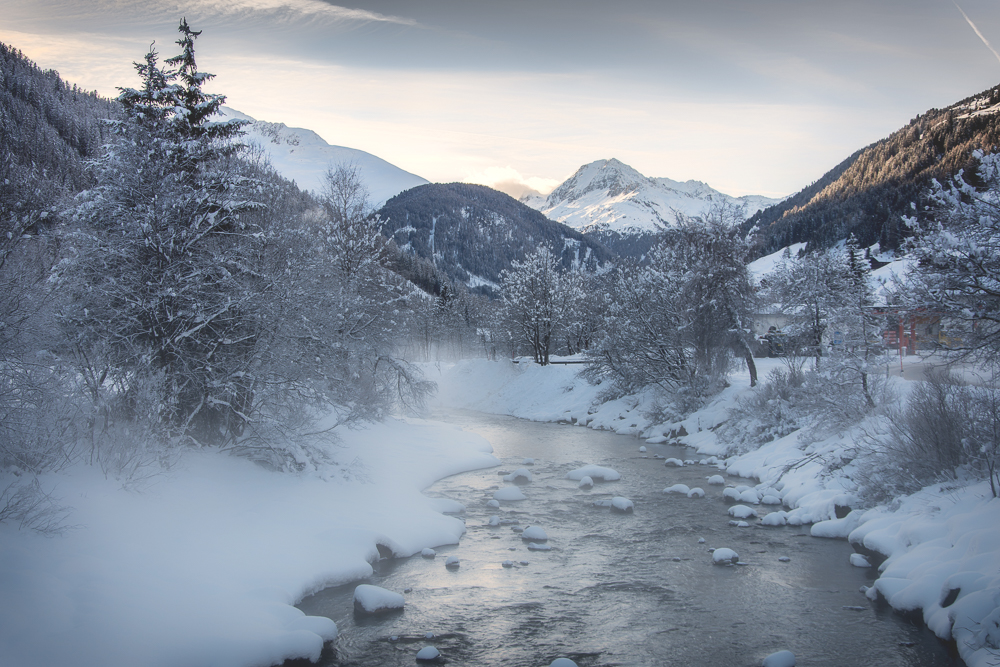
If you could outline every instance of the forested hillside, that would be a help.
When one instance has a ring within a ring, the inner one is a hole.
[[[51,215],[59,198],[87,186],[88,178],[84,168],[84,159],[96,157],[111,132],[104,119],[117,117],[120,106],[62,81],[57,72],[42,70],[17,50],[0,43],[0,179],[0,227],[6,243]]]
[[[879,242],[883,248],[897,248],[907,234],[901,216],[912,213],[911,204],[921,208],[933,179],[945,182],[961,170],[974,171],[975,163],[971,153],[977,149],[993,150],[1000,142],[1000,90],[999,86],[943,109],[933,109],[915,118],[905,127],[852,155],[813,184],[779,204],[758,212],[744,223],[744,231],[754,231],[755,255],[764,255],[794,243],[805,242],[816,248],[825,248],[854,234],[863,247]]]
[[[510,267],[512,261],[522,259],[539,245],[546,245],[557,255],[562,266],[567,268],[577,262],[590,268],[608,261],[614,254],[604,246],[559,223],[553,222],[540,213],[505,194],[481,185],[453,183],[418,186],[390,199],[378,213],[384,222],[383,233],[404,250],[433,261],[449,278],[474,287],[500,283],[500,272]]]

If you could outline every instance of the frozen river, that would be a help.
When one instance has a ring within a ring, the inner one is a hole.
[[[452,476],[435,484],[427,493],[463,503],[468,531],[459,545],[439,547],[435,558],[384,559],[369,582],[405,594],[406,610],[377,618],[354,617],[352,599],[354,584],[325,590],[298,605],[307,613],[328,616],[337,622],[341,635],[323,654],[320,665],[412,666],[419,647],[436,645],[447,665],[545,667],[556,657],[569,656],[582,667],[602,665],[659,665],[733,667],[759,665],[762,657],[785,648],[796,654],[800,666],[942,667],[962,665],[928,630],[868,601],[858,590],[872,581],[873,572],[850,566],[847,541],[812,538],[807,527],[732,527],[720,486],[708,486],[705,478],[720,471],[706,466],[666,467],[661,457],[691,458],[691,449],[649,444],[644,456],[636,439],[574,426],[529,422],[507,417],[465,412],[435,416],[488,438],[504,466]],[[534,459],[532,482],[520,486],[527,500],[503,503],[499,511],[487,505],[497,487],[506,485],[499,473],[517,470],[526,456]],[[623,477],[582,492],[565,474],[587,463],[609,466]],[[545,529],[551,551],[531,551],[510,525],[487,526],[492,515]],[[622,516],[592,502],[621,495],[635,502],[635,512]],[[729,547],[740,553],[741,566],[713,566],[710,547]],[[702,499],[660,492],[677,482],[706,490]],[[444,559],[453,554],[462,560],[458,570],[445,569]]]

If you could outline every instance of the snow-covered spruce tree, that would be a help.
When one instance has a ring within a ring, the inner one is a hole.
[[[557,259],[547,247],[540,245],[522,261],[512,261],[510,270],[501,271],[501,294],[505,321],[516,342],[529,347],[536,363],[547,366],[560,327],[568,313],[575,294],[569,294],[559,273]]]
[[[72,213],[76,227],[64,235],[69,254],[58,273],[71,294],[60,317],[80,361],[83,377],[91,378],[91,392],[105,418],[150,418],[166,428],[167,434],[205,443],[226,443],[238,438],[246,425],[255,390],[251,367],[261,326],[255,304],[267,279],[259,272],[263,237],[259,205],[253,201],[260,184],[245,177],[235,138],[241,133],[240,122],[211,123],[225,97],[204,92],[201,86],[213,77],[196,69],[193,43],[198,34],[181,20],[180,55],[167,61],[178,69],[162,70],[153,49],[136,68],[143,82],[140,89],[122,89],[120,100],[129,119],[117,125],[117,137],[94,167],[97,186],[81,194]],[[140,407],[137,397],[151,394],[159,398]]]
[[[987,154],[977,150],[978,169],[972,174],[959,173],[950,184],[936,184],[931,194],[932,205],[928,220],[907,219],[907,223],[916,234],[909,244],[910,253],[917,259],[917,268],[907,286],[908,301],[913,308],[940,314],[957,353],[994,364],[1000,363],[1000,153]]]

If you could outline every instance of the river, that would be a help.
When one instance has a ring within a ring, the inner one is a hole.
[[[322,653],[321,666],[413,666],[417,649],[434,644],[447,665],[547,666],[557,656],[571,657],[582,667],[619,665],[739,667],[757,665],[767,654],[786,649],[796,654],[799,666],[959,667],[962,663],[921,624],[911,623],[888,608],[870,603],[858,589],[873,582],[874,572],[850,566],[847,541],[811,538],[806,527],[732,527],[720,486],[707,486],[706,477],[720,471],[703,465],[668,468],[660,457],[693,458],[692,449],[648,444],[646,455],[639,452],[641,440],[569,425],[541,423],[470,412],[451,412],[435,416],[488,438],[503,466],[457,475],[437,482],[426,493],[464,503],[467,532],[459,545],[439,547],[436,557],[381,560],[369,582],[405,594],[406,610],[370,619],[353,615],[353,584],[326,589],[298,604],[308,614],[329,616],[339,625],[340,637]],[[499,511],[487,505],[497,487],[506,485],[499,474],[520,468],[524,457],[534,458],[532,482],[520,486],[528,500],[503,503]],[[565,473],[586,463],[609,466],[623,477],[582,492]],[[531,551],[510,525],[487,526],[490,516],[544,528],[551,551]],[[635,502],[634,514],[617,514],[592,502],[621,495]],[[711,547],[729,547],[740,553],[740,566],[713,566]],[[705,489],[705,499],[661,493],[676,482]],[[446,569],[444,559],[451,554],[460,557],[459,569]],[[731,485],[747,483],[730,477]]]

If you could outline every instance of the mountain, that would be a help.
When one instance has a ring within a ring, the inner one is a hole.
[[[461,183],[422,185],[406,191],[390,199],[378,213],[384,221],[383,233],[404,251],[429,260],[450,278],[480,291],[490,292],[499,283],[501,271],[510,267],[512,260],[521,260],[540,243],[548,245],[566,267],[578,263],[593,268],[612,259],[614,254],[607,248],[565,225],[550,220],[540,213],[507,195],[485,186]]]
[[[734,197],[724,194],[699,181],[691,180],[680,182],[665,178],[649,178],[616,159],[594,161],[579,168],[576,173],[550,193],[546,198],[532,198],[525,202],[549,217],[584,232],[613,232],[626,235],[654,233],[663,226],[672,226],[679,216],[691,217],[701,215],[713,202],[724,202],[745,207],[748,215],[780,201],[756,195]]]
[[[60,200],[90,186],[92,181],[86,169],[86,161],[100,156],[103,145],[112,137],[108,120],[120,117],[120,105],[62,80],[57,72],[40,68],[16,49],[0,43],[0,267],[7,240],[15,243],[20,236],[41,221],[54,219],[51,215],[60,208]]]
[[[274,167],[284,177],[294,181],[302,189],[321,193],[323,177],[329,167],[344,163],[357,165],[369,191],[372,204],[378,206],[397,194],[410,188],[429,183],[426,179],[405,171],[380,158],[360,150],[330,145],[312,130],[288,127],[284,124],[260,121],[228,107],[222,107],[225,119],[237,118],[250,121],[245,139],[259,145],[267,152]]]
[[[931,109],[891,135],[856,152],[811,185],[781,202],[754,214],[744,225],[744,230],[754,234],[757,255],[763,256],[794,243],[808,243],[810,247],[827,248],[853,233],[864,248],[878,242],[883,249],[897,249],[908,233],[901,216],[923,210],[927,193],[933,179],[944,182],[962,170],[971,171],[975,164],[972,154],[975,149],[995,150],[1000,143],[1000,85],[943,109]]]

